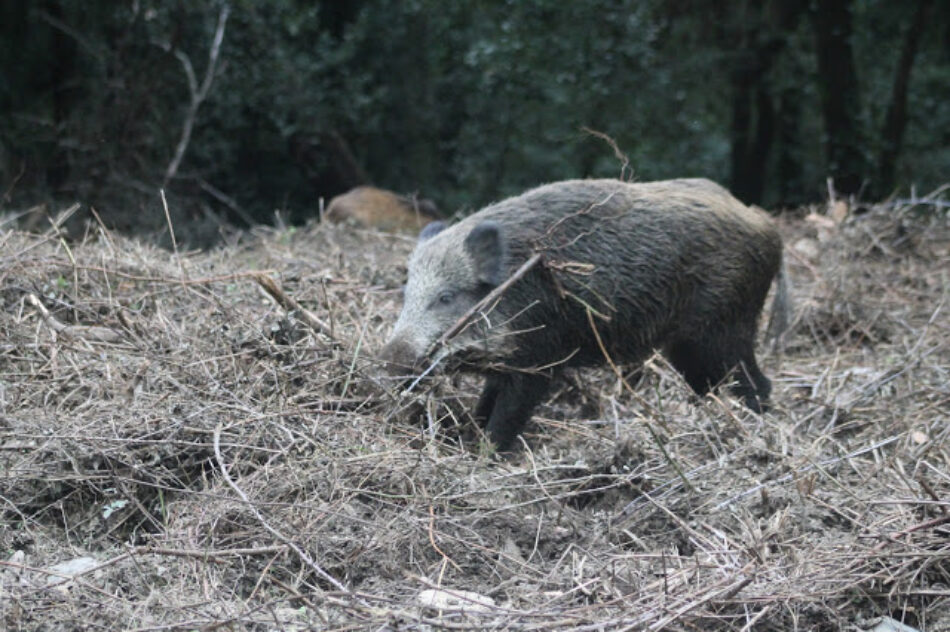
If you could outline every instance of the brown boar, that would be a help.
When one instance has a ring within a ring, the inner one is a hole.
[[[401,195],[371,186],[360,186],[333,198],[327,208],[325,214],[326,219],[335,223],[351,221],[363,227],[376,229],[385,232],[414,232],[440,217],[435,204],[430,200]]]
[[[772,387],[757,365],[754,350],[757,322],[768,290],[781,265],[782,244],[773,222],[764,212],[746,207],[723,188],[703,178],[646,183],[628,183],[616,180],[575,180],[549,184],[489,206],[448,228],[440,222],[426,226],[409,261],[403,309],[380,356],[389,368],[404,373],[419,369],[425,359],[485,374],[486,381],[474,413],[500,451],[509,447],[547,391],[561,367],[598,365],[607,362],[638,363],[660,348],[694,391],[701,394],[731,379],[734,391],[752,411],[761,411]],[[443,333],[537,252],[543,259],[476,314],[458,334],[436,346]]]

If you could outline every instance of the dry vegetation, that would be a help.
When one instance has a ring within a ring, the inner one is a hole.
[[[632,394],[608,370],[573,373],[534,420],[524,450],[504,461],[491,456],[466,415],[479,385],[468,377],[439,376],[410,393],[389,394],[373,385],[373,356],[395,318],[409,240],[333,226],[243,236],[227,247],[205,253],[169,253],[93,228],[81,243],[1,229],[0,252],[0,626],[7,630],[579,629],[764,630],[861,629],[886,615],[922,630],[950,630],[950,336],[948,294],[950,231],[945,217],[889,205],[836,222],[824,216],[783,222],[796,304],[795,323],[781,355],[763,350],[763,368],[775,381],[774,410],[758,417],[726,397],[696,401],[660,357],[651,360]],[[254,274],[263,270],[315,317],[309,326],[263,291]]]

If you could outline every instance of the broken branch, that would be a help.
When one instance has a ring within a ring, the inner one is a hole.
[[[282,307],[289,312],[293,312],[314,331],[334,340],[330,326],[300,304],[282,290],[275,280],[268,275],[261,273],[253,276],[259,285]]]
[[[175,49],[174,54],[182,64],[188,81],[190,96],[190,101],[183,124],[182,133],[173,158],[166,170],[163,183],[163,188],[167,187],[167,183],[175,176],[189,144],[198,109],[209,93],[216,67],[230,9],[229,4],[224,4],[219,14],[217,26],[209,53],[209,58],[202,84],[198,86],[193,67],[189,59],[185,53]]]
[[[473,316],[498,298],[512,285],[520,279],[538,263],[543,256],[539,253],[535,253],[505,281],[496,287],[492,291],[463,314],[436,342],[434,346],[441,346],[445,344],[462,330]]]

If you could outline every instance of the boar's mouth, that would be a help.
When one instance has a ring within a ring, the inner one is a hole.
[[[420,357],[416,355],[411,345],[399,340],[394,340],[385,346],[376,357],[380,363],[380,377],[391,383],[404,386],[421,380],[433,373],[474,372],[481,372],[492,362],[493,356],[479,345],[454,345],[450,342],[439,346]]]

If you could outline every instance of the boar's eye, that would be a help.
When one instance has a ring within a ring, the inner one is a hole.
[[[439,304],[444,305],[449,305],[454,301],[456,296],[455,291],[447,290],[440,293],[437,300]]]

